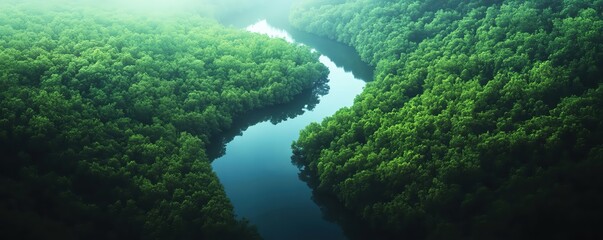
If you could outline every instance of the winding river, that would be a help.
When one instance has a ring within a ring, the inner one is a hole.
[[[279,115],[278,121],[270,117],[247,116],[249,120],[241,120],[244,124],[230,139],[226,139],[226,146],[212,164],[232,203],[238,217],[247,219],[258,228],[259,232],[265,240],[294,240],[298,239],[329,240],[346,239],[340,227],[336,224],[325,220],[320,208],[312,199],[311,189],[298,178],[299,169],[291,163],[291,143],[298,138],[300,130],[312,122],[319,122],[324,118],[332,115],[340,108],[352,105],[354,97],[362,91],[366,81],[371,81],[372,69],[362,62],[355,51],[350,47],[322,38],[293,30],[284,22],[268,18],[266,19],[255,19],[245,24],[249,20],[232,21],[226,25],[244,28],[250,31],[284,39],[289,42],[306,45],[321,53],[320,60],[330,70],[328,86],[328,93],[323,92],[314,103],[305,103],[303,98],[296,103],[266,110],[267,111],[280,111],[276,113],[261,113],[265,115]]]

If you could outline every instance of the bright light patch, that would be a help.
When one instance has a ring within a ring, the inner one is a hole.
[[[285,31],[278,29],[273,27],[268,24],[267,20],[261,20],[254,24],[247,27],[246,30],[250,32],[258,33],[266,35],[272,38],[280,38],[285,40],[290,43],[293,43],[294,41],[291,35]]]

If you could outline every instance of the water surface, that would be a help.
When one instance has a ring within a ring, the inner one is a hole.
[[[256,226],[265,240],[291,240],[300,239],[329,240],[346,239],[338,225],[324,219],[320,209],[312,199],[311,189],[298,178],[299,170],[291,162],[291,143],[298,138],[300,130],[312,122],[316,122],[334,114],[340,108],[352,105],[354,97],[361,92],[372,71],[367,65],[354,63],[359,57],[353,49],[332,41],[305,34],[300,40],[286,30],[273,27],[269,20],[260,20],[245,28],[250,31],[264,34],[311,47],[322,53],[321,49],[329,49],[327,55],[321,55],[320,61],[330,69],[328,94],[321,96],[318,104],[311,107],[297,104],[292,106],[295,117],[276,123],[266,120],[249,127],[227,144],[225,150],[225,155],[213,161],[212,165],[235,209],[237,215],[248,219]],[[336,63],[330,59],[345,59],[348,61]],[[364,80],[352,73],[362,73]]]

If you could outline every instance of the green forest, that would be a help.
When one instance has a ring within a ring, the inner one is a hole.
[[[320,122],[310,123],[292,144],[291,162],[299,168],[299,178],[312,189],[312,197],[326,218],[339,224],[348,239],[603,239],[600,228],[603,211],[603,0],[424,0],[293,0],[288,17],[294,29],[352,46],[364,62],[374,67],[374,81],[368,83],[351,107],[343,108]],[[308,47],[222,25],[219,20],[255,9],[288,6],[289,0],[277,3],[270,0],[107,0],[5,0],[0,2],[0,238],[8,239],[261,239],[257,226],[238,215],[210,163],[225,152],[224,146],[249,126],[266,120],[276,124],[312,110],[327,92],[329,69],[319,61],[320,53]]]
[[[164,14],[146,15],[86,4],[4,1],[0,6],[0,162],[0,234],[8,239],[260,239],[255,229],[244,220],[235,219],[232,207],[210,165],[206,147],[212,139],[229,130],[237,117],[246,113],[288,102],[324,82],[328,71],[318,60],[318,54],[310,52],[307,47],[291,45],[283,41],[220,26],[215,20],[195,14],[173,16]]]
[[[305,0],[297,3],[290,16],[291,23],[298,28],[351,45],[359,52],[363,60],[376,67],[375,78],[356,99],[352,107],[342,109],[322,122],[309,125],[293,145],[293,160],[302,170],[301,177],[327,202],[335,202],[342,213],[338,221],[345,224],[344,216],[355,218],[365,233],[361,239],[601,239],[600,221],[603,197],[603,1],[569,0],[422,1],[408,0]],[[348,226],[346,231],[359,231],[358,227]]]

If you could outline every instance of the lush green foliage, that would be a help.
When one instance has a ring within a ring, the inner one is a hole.
[[[332,196],[383,238],[488,239],[548,239],[600,238],[599,220],[603,198],[603,84],[603,1],[562,0],[550,1],[459,1],[308,0],[298,4],[290,19],[297,27],[350,44],[358,50],[364,60],[377,66],[376,81],[369,84],[350,109],[343,109],[321,123],[308,126],[294,145],[294,161],[304,169],[302,173],[318,193]]]
[[[260,236],[244,222],[235,220],[232,207],[211,167],[205,149],[209,139],[215,138],[230,127],[235,118],[246,112],[287,102],[297,95],[315,86],[317,81],[325,79],[328,70],[318,62],[318,56],[304,47],[290,45],[284,41],[222,27],[210,20],[195,16],[164,18],[125,15],[70,6],[37,10],[8,4],[0,4],[0,166],[0,228],[3,236],[38,239],[106,239],[110,238],[179,239],[254,239]]]

